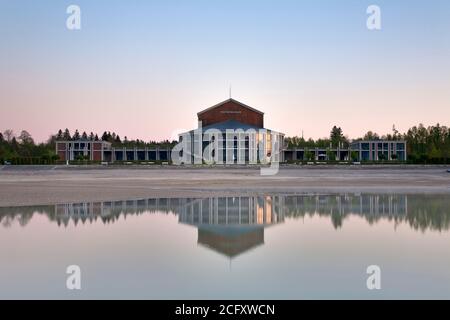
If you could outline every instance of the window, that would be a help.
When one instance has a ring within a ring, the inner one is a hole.
[[[126,160],[129,161],[133,161],[138,159],[135,159],[134,152],[135,151],[126,151]]]
[[[148,151],[148,159],[151,161],[155,161],[156,159],[156,151],[152,150],[154,151]]]
[[[138,160],[142,161],[145,160],[145,151],[144,151],[140,150],[142,151],[137,151],[137,156]]]
[[[397,143],[396,147],[397,149],[398,150],[402,150],[402,152],[405,148],[404,149],[405,145],[404,143]]]
[[[361,154],[361,160],[364,161],[368,161],[369,159],[370,154],[369,151],[362,151]]]
[[[115,159],[118,161],[123,161],[123,152],[121,151],[115,151]]]
[[[168,159],[168,155],[167,151],[163,150],[160,150],[159,156],[160,154],[160,160],[165,161],[169,160]]]

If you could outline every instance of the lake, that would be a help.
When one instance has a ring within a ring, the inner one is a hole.
[[[394,299],[439,298],[450,299],[450,196],[444,194],[263,194],[236,197],[139,199],[107,202],[70,203],[40,206],[0,208],[0,299],[22,298],[81,299],[97,298],[140,299]],[[69,290],[66,286],[67,266],[78,265],[81,271],[81,290]],[[379,266],[381,289],[369,290],[367,286],[367,267]]]

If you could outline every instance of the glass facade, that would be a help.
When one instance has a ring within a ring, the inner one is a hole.
[[[368,151],[362,151],[361,154],[361,161],[369,161],[370,159],[370,152]]]
[[[217,160],[222,155],[221,162],[213,161],[217,164],[225,163],[232,164],[248,164],[267,163],[277,156],[277,161],[401,161],[407,161],[406,143],[402,141],[387,141],[383,142],[375,141],[356,141],[347,148],[316,148],[310,149],[306,148],[298,149],[283,150],[283,135],[269,131],[259,132],[248,132],[244,131],[227,134],[222,132],[210,136],[210,141],[201,141],[201,160],[203,156],[203,152],[209,145],[212,159]],[[110,144],[105,143],[99,147],[93,142],[71,142],[58,142],[57,147],[59,154],[65,153],[68,160],[74,160],[82,156],[86,159],[99,159],[97,152],[102,153],[101,161],[113,162],[118,161],[159,161],[170,162],[172,150],[164,148],[157,148],[153,149],[147,148],[111,148]],[[188,147],[179,152],[180,158],[187,157],[186,164],[194,161],[193,155],[195,143],[193,135],[187,137],[185,141]],[[275,146],[279,152],[272,154],[273,142],[280,142]],[[205,140],[208,135],[204,133]]]
[[[225,130],[225,132],[212,129],[208,129],[203,133],[202,144],[202,152],[201,156],[203,160],[207,160],[217,164],[256,164],[260,162],[267,161],[272,155],[272,143],[277,140],[278,144],[277,147],[279,151],[273,155],[277,155],[279,160],[282,152],[283,142],[283,135],[266,130],[256,130],[252,129],[248,130]],[[186,152],[193,155],[195,151],[195,142],[199,140],[199,136],[198,132],[190,132],[190,139],[194,141],[191,146]],[[204,153],[208,150],[210,154]]]
[[[357,152],[358,160],[361,161],[407,161],[406,147],[406,143],[403,141],[356,141],[350,145],[350,149]]]

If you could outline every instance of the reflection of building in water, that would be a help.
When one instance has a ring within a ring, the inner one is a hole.
[[[47,215],[49,220],[66,226],[72,220],[75,224],[96,221],[107,223],[113,223],[122,216],[155,213],[164,213],[178,215],[181,223],[204,227],[208,225],[216,225],[265,226],[275,223],[283,222],[287,218],[300,218],[306,216],[320,216],[329,217],[335,228],[339,228],[348,216],[357,215],[372,224],[381,219],[387,219],[396,223],[408,223],[414,230],[434,230],[441,231],[450,229],[450,197],[446,194],[442,195],[420,194],[409,195],[393,194],[351,194],[337,195],[284,195],[249,197],[222,197],[199,199],[171,199],[165,198],[124,201],[63,204],[52,206],[0,207],[0,222],[3,227],[10,227],[15,221],[24,227],[36,215]]]
[[[116,221],[120,216],[135,215],[143,214],[148,212],[152,213],[157,212],[176,214],[179,210],[180,206],[187,201],[187,199],[173,198],[158,198],[154,199],[144,199],[120,201],[91,202],[85,203],[81,203],[59,204],[55,205],[54,216],[58,223],[67,225],[71,219],[76,223],[80,220],[83,222],[88,221],[93,221],[100,219],[105,223]]]
[[[215,251],[231,258],[258,246],[264,244],[264,226],[233,226],[229,225],[225,226],[221,225],[203,225],[198,227],[198,243]]]
[[[285,202],[286,208],[296,211],[324,214],[338,213],[343,215],[347,214],[376,215],[380,216],[393,215],[403,215],[407,214],[407,195],[401,195],[390,194],[377,195],[365,194],[357,195],[347,194],[345,195],[337,195],[285,196]]]
[[[296,217],[308,215],[323,215],[330,216],[331,221],[336,228],[341,227],[345,218],[351,214],[364,216],[371,223],[383,218],[401,218],[407,214],[407,195],[375,195],[365,194],[363,195],[275,195],[235,197],[224,197],[172,199],[168,198],[105,202],[56,205],[55,215],[58,222],[67,225],[70,220],[74,222],[101,219],[104,223],[113,222],[122,215],[135,214],[141,214],[149,211],[170,213],[178,215],[180,223],[196,226],[198,230],[198,243],[228,256],[232,257],[264,243],[264,228],[271,225],[284,222],[285,217]]]
[[[179,216],[179,221],[182,223],[193,225],[198,227],[198,243],[212,249],[229,257],[234,257],[244,252],[263,244],[264,242],[264,227],[284,221],[283,210],[284,206],[283,202],[284,196],[254,196],[252,197],[217,197],[202,199],[192,199],[182,206]]]
[[[254,196],[252,197],[219,197],[200,199],[193,199],[186,202],[179,213],[180,222],[187,224],[197,225],[201,225],[205,224],[209,225],[213,224],[222,225],[269,225],[283,221],[284,196]]]
[[[70,204],[59,204],[55,206],[55,213],[58,223],[68,224],[71,218],[76,224],[80,219],[83,223],[88,220],[92,221],[100,218],[105,222],[113,222],[121,215],[144,213],[148,211],[173,213],[178,215],[180,222],[198,227],[198,243],[204,245],[228,256],[232,257],[259,245],[264,243],[264,227],[284,221],[283,210],[283,196],[253,196],[251,197],[219,197],[200,199],[149,199],[125,201]]]
[[[325,195],[303,196],[290,196],[286,197],[285,202],[286,207],[285,212],[285,216],[295,217],[309,215],[330,216],[332,224],[336,228],[341,227],[345,218],[351,215],[358,215],[363,217],[371,224],[383,218],[392,219],[401,221],[408,215],[408,199],[407,195],[397,195],[393,194],[375,195],[370,194],[352,195],[348,194],[346,195]]]
[[[285,195],[234,197],[218,197],[198,199],[188,198],[169,198],[147,199],[120,201],[61,204],[56,205],[54,213],[50,217],[65,225],[71,220],[75,222],[93,221],[100,219],[104,222],[113,222],[121,216],[140,214],[147,212],[159,212],[177,214],[181,223],[198,226],[203,225],[268,225],[283,222],[285,217],[292,217],[318,214],[345,217],[351,214],[361,215],[370,221],[382,218],[397,217],[405,216],[408,211],[408,197],[404,195],[372,195],[368,194],[356,195],[349,194],[345,195]]]

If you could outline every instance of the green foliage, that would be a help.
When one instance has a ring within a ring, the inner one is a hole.
[[[371,131],[369,131],[364,135],[363,140],[380,140],[380,138],[378,134]]]
[[[316,140],[310,138],[306,140],[302,137],[296,137],[298,136],[290,137],[286,137],[285,142],[287,145],[288,149],[293,149],[297,148],[301,149],[310,148],[308,149],[323,148],[327,148],[331,147],[335,148],[339,147],[344,148],[348,148],[349,144],[349,140],[343,134],[343,130],[339,127],[334,126],[330,133],[330,138],[320,138]]]
[[[54,142],[56,136],[51,136],[47,142],[36,144],[31,136],[27,131],[23,130],[17,138],[12,130],[5,130],[5,133],[1,135],[0,144],[0,160],[2,165],[6,161],[12,164],[51,164],[56,162],[60,158],[56,155]],[[4,139],[6,135],[7,139]]]
[[[98,135],[92,132],[88,135],[85,131],[81,135],[77,129],[72,137],[68,129],[59,130],[56,134],[51,136],[45,143],[36,144],[30,134],[24,129],[17,137],[11,129],[0,132],[0,161],[2,165],[4,161],[20,164],[28,164],[37,163],[41,164],[54,163],[59,159],[55,152],[55,143],[59,140],[71,140],[76,139],[89,140],[103,140],[111,142],[114,147],[120,148],[124,147],[129,148],[173,148],[178,141],[165,140],[161,142],[152,141],[146,142],[142,140],[130,140],[125,136],[123,141],[118,134],[105,131],[100,139]],[[381,139],[392,140],[405,140],[407,144],[408,163],[420,163],[427,164],[450,163],[450,128],[438,124],[434,126],[425,127],[420,124],[411,128],[404,134],[399,133],[393,125],[393,133],[381,136]],[[286,137],[285,139],[288,149],[305,149],[305,160],[314,161],[314,152],[309,151],[317,148],[328,149],[337,147],[348,148],[349,140],[344,136],[341,128],[334,126],[330,133],[330,137],[316,140],[310,139],[306,140],[302,137]],[[380,135],[369,130],[363,139],[375,140],[380,139]],[[357,152],[352,151],[350,157],[354,162],[358,157]],[[379,160],[396,160],[396,154],[390,159],[384,159],[384,155],[379,155]],[[335,153],[327,152],[328,158],[333,161]],[[78,161],[88,161],[84,157]]]
[[[425,127],[421,124],[411,128],[404,134],[399,133],[395,126],[392,127],[392,132],[381,136],[375,132],[369,131],[365,134],[363,138],[354,139],[354,141],[363,140],[386,140],[397,141],[402,140],[406,141],[407,149],[408,163],[433,164],[450,164],[450,128],[438,124],[434,126]],[[334,126],[330,133],[330,138],[319,139],[315,140],[311,139],[306,140],[302,137],[286,137],[285,140],[288,149],[311,149],[320,148],[324,149],[329,148],[335,148],[340,144],[341,147],[348,148],[349,144],[348,139],[343,136],[341,128]],[[393,155],[392,159],[385,159],[385,155],[380,155],[378,159],[388,161],[397,159],[397,155]],[[354,162],[358,158],[358,154],[352,151],[351,158]],[[305,159],[310,159],[306,153]]]
[[[339,127],[333,126],[332,131],[331,129],[330,136],[331,146],[334,147],[348,147],[348,141],[346,137],[344,137],[343,132],[343,130]]]
[[[75,156],[74,159],[76,161],[80,161],[89,160],[89,158],[83,155],[79,154]]]
[[[441,126],[438,124],[435,126],[430,126],[426,128],[421,124],[419,126],[415,126],[408,130],[406,134],[403,135],[403,139],[407,141],[407,146],[408,160],[413,163],[450,163],[450,129],[445,126]]]
[[[59,160],[59,156],[55,154],[56,141],[70,141],[74,140],[95,141],[100,141],[98,135],[92,132],[88,135],[85,131],[81,135],[77,129],[72,137],[70,131],[66,128],[63,132],[61,129],[54,135],[50,136],[48,140],[44,143],[36,144],[32,137],[27,131],[23,130],[17,138],[12,130],[6,130],[0,133],[0,166],[6,161],[12,164],[51,164],[55,163]],[[102,140],[109,141],[116,147],[120,148],[124,147],[131,148],[137,147],[138,148],[155,148],[157,147],[170,149],[177,144],[176,140],[171,142],[167,140],[160,142],[151,141],[147,142],[138,139],[129,141],[126,137],[123,141],[116,133],[105,132],[102,136]],[[76,162],[83,163],[91,162],[88,157],[79,154],[75,159]]]
[[[336,153],[331,151],[332,150],[327,150],[327,159],[330,161],[336,161]]]
[[[314,161],[315,159],[315,154],[312,152],[308,150],[305,153],[305,159],[307,159],[309,161]]]

